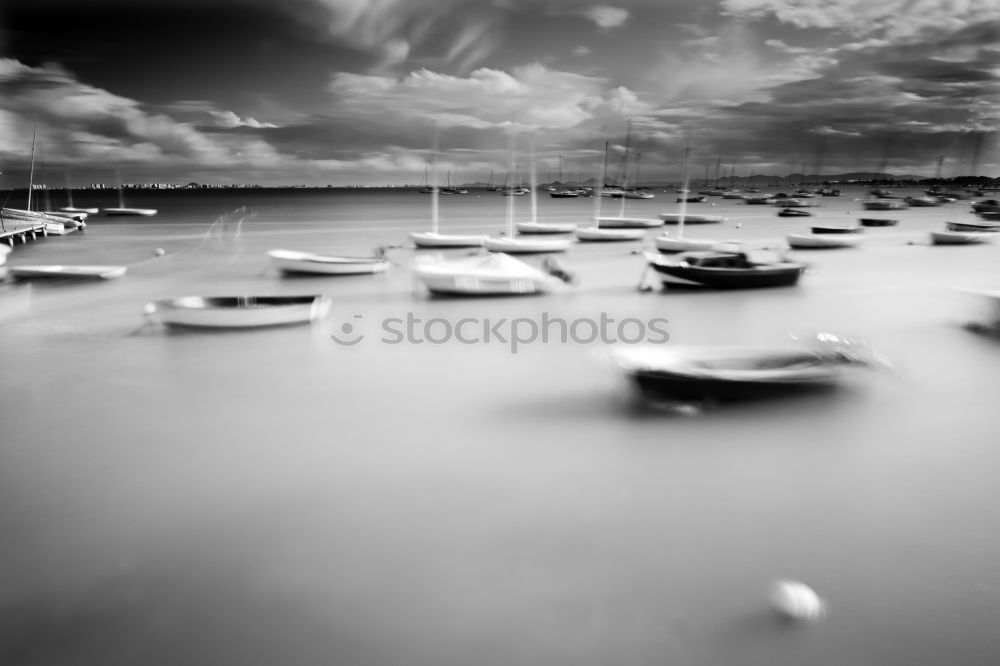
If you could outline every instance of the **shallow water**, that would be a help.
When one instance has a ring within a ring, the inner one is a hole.
[[[640,292],[641,243],[576,245],[564,259],[580,279],[567,293],[513,299],[432,299],[413,284],[408,247],[389,250],[397,265],[386,275],[283,279],[269,268],[264,253],[273,247],[362,254],[428,226],[428,196],[401,192],[195,192],[131,195],[127,205],[160,207],[154,219],[94,217],[85,232],[17,246],[7,264],[120,263],[130,266],[126,277],[102,284],[0,284],[3,434],[0,450],[0,656],[16,664],[664,664],[995,664],[1000,658],[1000,542],[995,487],[999,342],[961,328],[982,304],[955,288],[998,287],[998,246],[930,247],[926,234],[949,220],[974,219],[966,203],[864,215],[900,218],[899,227],[866,229],[863,249],[795,253],[812,266],[797,287],[736,293]],[[684,413],[637,408],[596,344],[526,343],[513,355],[508,344],[385,344],[379,327],[387,317],[598,318],[602,312],[616,318],[666,318],[671,344],[786,345],[789,334],[827,329],[862,336],[898,370],[867,374],[834,394]],[[331,316],[315,326],[235,333],[169,333],[143,322],[143,304],[160,296],[322,292],[334,300]],[[686,236],[774,241],[815,221],[848,222],[860,216],[859,191],[821,200],[817,218],[777,218],[775,208],[716,199],[688,210],[728,215],[726,224],[688,226]],[[765,601],[774,578],[802,579],[829,602],[830,615],[812,627],[775,623]],[[441,231],[500,231],[506,202],[496,192],[441,199]],[[592,213],[591,201],[538,199],[542,220],[584,222]],[[629,215],[677,209],[669,193],[627,203]],[[353,348],[332,341],[346,322],[365,338]],[[517,219],[527,219],[527,200],[519,199]]]

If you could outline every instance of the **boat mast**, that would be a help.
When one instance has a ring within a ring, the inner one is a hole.
[[[514,134],[514,124],[512,118],[509,125],[508,138],[508,173],[514,173],[514,147],[515,143]],[[507,214],[507,232],[509,238],[514,238],[514,195],[513,190],[508,197],[506,210]],[[519,175],[515,175],[515,181],[514,186],[516,187]]]
[[[537,224],[537,195],[536,191],[537,187],[536,162],[534,139],[533,134],[530,140],[530,148],[529,152],[530,158],[530,170],[529,174],[531,191],[530,190],[531,222]]]
[[[71,181],[69,170],[65,171],[65,177],[67,193],[68,207],[72,208],[74,207],[72,186]]]
[[[684,152],[684,156],[682,164],[682,188],[680,212],[678,222],[678,227],[677,238],[683,238],[684,226],[688,196],[688,163],[690,148],[686,147]]]
[[[125,208],[124,204],[123,187],[120,174],[120,169],[116,167],[116,177],[118,189],[119,208]]]
[[[607,186],[607,166],[608,158],[609,142],[605,142],[604,162],[603,173],[601,185],[602,190]]]
[[[622,191],[621,196],[619,217],[624,217],[626,205],[626,200],[625,191],[627,190],[628,178],[628,159],[630,147],[631,129],[631,120],[628,120],[625,146],[625,150],[622,161],[622,166],[621,187]]]
[[[35,143],[37,124],[33,126],[33,132],[31,148],[31,153],[29,175],[29,181],[27,205],[27,210],[31,211],[31,202],[33,187],[34,160],[35,150]]]
[[[439,177],[437,165],[437,158],[439,150],[439,127],[435,122],[432,138],[432,144],[430,168],[430,180],[428,183],[431,189],[431,232],[436,235],[439,230]],[[425,167],[425,175],[427,172],[427,167]]]

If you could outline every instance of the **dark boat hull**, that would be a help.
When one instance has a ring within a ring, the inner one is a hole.
[[[860,232],[860,228],[829,226],[814,226],[810,228],[814,234],[852,234]]]
[[[717,289],[738,289],[792,286],[796,284],[806,268],[800,265],[776,268],[720,269],[677,264],[663,265],[663,264],[652,265],[664,286],[677,287],[699,287]]]
[[[894,226],[898,224],[899,220],[895,219],[867,218],[860,218],[860,225],[867,227],[877,227]]]
[[[714,400],[722,402],[736,402],[774,398],[804,393],[830,390],[835,387],[835,382],[827,379],[792,381],[734,381],[708,377],[695,377],[680,373],[646,370],[639,370],[631,373],[632,380],[646,399],[663,402],[672,401],[695,401]]]
[[[986,221],[982,222],[948,222],[946,228],[950,231],[979,232],[1000,232],[1000,222],[995,222]]]

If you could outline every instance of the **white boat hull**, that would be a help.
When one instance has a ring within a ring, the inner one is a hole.
[[[584,227],[576,230],[576,236],[579,240],[589,242],[639,241],[645,239],[645,231],[641,229],[590,227]]]
[[[319,296],[302,297],[292,301],[283,297],[209,297],[192,296],[154,301],[147,304],[145,310],[147,316],[163,324],[173,326],[215,328],[255,328],[307,323],[322,319],[329,311],[331,302],[326,298]]]
[[[602,216],[595,218],[595,225],[602,228],[652,228],[661,226],[665,223],[660,219],[635,217],[609,216]]]
[[[99,210],[98,208],[88,208],[66,207],[61,207],[59,210],[63,212],[70,213],[98,214]]]
[[[441,234],[430,232],[414,232],[409,235],[417,247],[426,248],[461,248],[480,247],[489,236],[487,235],[467,235]]]
[[[483,247],[492,252],[500,252],[510,254],[518,254],[560,252],[566,251],[570,245],[570,239],[527,239],[502,237],[504,238],[489,238],[482,243]]]
[[[121,207],[123,208],[106,208],[102,209],[102,213],[107,215],[128,216],[151,216],[156,215],[158,211],[155,209],[129,208]]]
[[[658,215],[664,224],[680,224],[682,217],[685,224],[695,224],[718,223],[724,222],[726,219],[725,217],[713,215],[687,214],[683,216],[677,213],[662,213]]]
[[[828,249],[856,247],[864,240],[864,236],[852,234],[790,234],[785,237],[790,247],[798,249]]]
[[[469,295],[488,296],[511,295],[528,295],[548,292],[563,284],[558,279],[505,254],[490,254],[453,261],[429,260],[416,262],[413,267],[414,274],[432,293],[450,295]]]
[[[275,267],[287,273],[300,273],[334,275],[350,275],[371,274],[383,272],[390,267],[390,263],[387,259],[372,258],[333,257],[286,250],[273,250],[267,253]]]
[[[9,268],[10,277],[23,280],[34,279],[57,278],[92,279],[111,279],[119,277],[125,274],[128,269],[124,266],[102,265],[27,265]]]
[[[558,234],[564,234],[573,233],[576,229],[578,225],[571,223],[549,223],[527,222],[520,222],[515,225],[517,230],[520,234],[531,235]]]
[[[704,239],[696,239],[674,238],[663,236],[654,239],[655,246],[660,252],[675,253],[691,251],[701,251],[712,250],[720,241]]]

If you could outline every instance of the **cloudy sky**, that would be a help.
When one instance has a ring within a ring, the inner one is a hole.
[[[116,166],[132,181],[289,184],[381,184],[422,182],[437,125],[440,169],[456,182],[485,181],[493,170],[501,180],[508,164],[507,127],[513,122],[518,138],[517,164],[526,164],[530,136],[543,179],[562,167],[564,178],[595,175],[610,140],[613,166],[619,161],[630,122],[632,157],[643,179],[676,178],[685,145],[690,146],[695,177],[708,172],[764,173],[874,171],[934,175],[943,156],[943,175],[1000,175],[1000,145],[996,142],[1000,93],[1000,1],[985,0],[559,0],[3,0],[0,21],[0,187],[23,186],[33,127],[37,125],[38,156],[57,185],[69,167],[76,182],[113,181]]]

